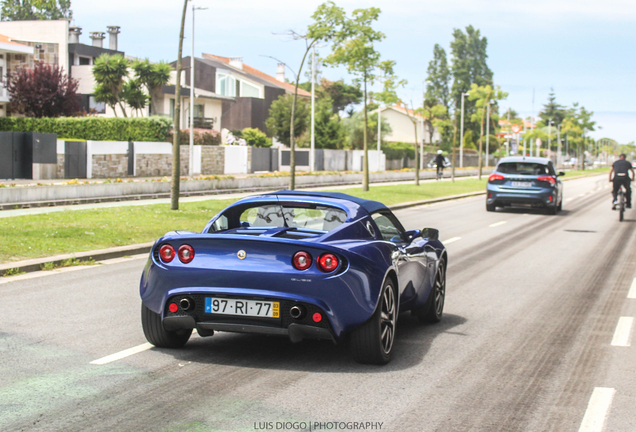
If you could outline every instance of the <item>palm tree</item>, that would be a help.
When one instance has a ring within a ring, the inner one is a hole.
[[[156,104],[157,95],[161,87],[169,82],[172,69],[171,65],[165,62],[152,63],[147,59],[143,60],[137,60],[132,64],[132,68],[140,82],[142,84],[146,87],[150,100],[152,114],[156,114],[158,112]]]
[[[128,75],[128,71],[129,61],[125,59],[122,55],[115,55],[101,54],[95,61],[92,72],[96,82],[95,95],[97,102],[107,102],[114,110],[115,104],[119,104],[124,116],[128,117],[122,102],[122,89],[125,79]]]

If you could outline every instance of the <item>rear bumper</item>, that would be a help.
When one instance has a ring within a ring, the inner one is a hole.
[[[175,331],[187,329],[197,329],[198,332],[205,335],[214,333],[212,331],[219,331],[268,335],[276,335],[287,336],[293,342],[299,342],[305,339],[322,339],[336,341],[330,329],[295,323],[289,324],[287,328],[259,325],[216,322],[196,322],[192,316],[173,316],[164,318],[162,322],[165,330],[170,331]]]
[[[545,188],[538,190],[519,190],[505,189],[489,185],[487,189],[487,204],[499,206],[520,205],[529,205],[541,207],[554,207],[557,203],[557,190],[554,188]]]

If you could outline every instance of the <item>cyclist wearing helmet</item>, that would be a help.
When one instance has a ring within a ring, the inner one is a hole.
[[[626,160],[626,154],[621,154],[618,160],[614,162],[609,175],[609,181],[613,183],[613,189],[612,193],[613,197],[613,208],[617,203],[617,195],[621,186],[625,187],[626,192],[625,197],[626,199],[625,208],[631,208],[631,187],[630,183],[634,178],[634,171],[630,162]],[[631,172],[631,180],[629,174]]]
[[[435,159],[435,163],[437,167],[437,177],[438,181],[443,175],[443,172],[445,159],[442,153],[442,150],[438,150]]]

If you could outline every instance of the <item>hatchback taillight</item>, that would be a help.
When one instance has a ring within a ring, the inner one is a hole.
[[[504,180],[504,176],[499,174],[491,174],[488,180],[489,182],[499,180]]]
[[[537,181],[541,181],[550,183],[553,187],[556,183],[556,179],[554,177],[548,176],[541,176],[537,178]]]
[[[174,247],[168,244],[162,245],[159,251],[159,255],[162,261],[166,263],[168,263],[172,261],[176,255]]]
[[[329,253],[325,253],[318,258],[317,263],[320,270],[324,272],[331,272],[335,270],[339,265],[339,261],[337,257],[333,254]]]
[[[179,259],[182,263],[186,264],[191,262],[194,258],[195,254],[194,249],[189,245],[186,244],[179,247],[178,252]]]
[[[307,269],[311,266],[312,260],[311,256],[308,252],[300,251],[293,255],[292,263],[295,268],[302,271]]]

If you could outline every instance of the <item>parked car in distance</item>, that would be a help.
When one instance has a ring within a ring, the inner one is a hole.
[[[392,357],[398,313],[409,311],[423,322],[439,322],[442,318],[445,296],[448,257],[437,230],[432,228],[406,231],[392,212],[383,204],[339,193],[281,191],[273,193],[249,197],[236,202],[211,219],[201,233],[178,231],[168,233],[154,243],[140,282],[142,328],[148,341],[159,348],[179,348],[185,345],[195,328],[201,337],[212,336],[215,331],[236,332],[287,336],[293,342],[309,339],[327,339],[337,343],[348,340],[353,358],[360,363],[387,364]]]
[[[562,209],[563,193],[563,185],[560,177],[566,174],[562,172],[556,173],[551,160],[547,158],[527,157],[506,157],[501,159],[488,179],[486,207],[487,211],[495,211],[497,207],[506,207],[519,205],[544,208],[548,214],[554,215]]]
[[[437,166],[435,162],[435,161],[434,157],[427,165],[428,168],[436,168]],[[446,157],[444,157],[444,167],[450,167],[451,165],[451,164],[450,160]]]

